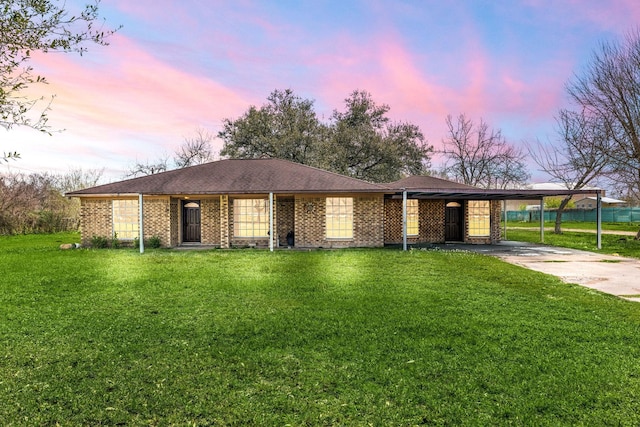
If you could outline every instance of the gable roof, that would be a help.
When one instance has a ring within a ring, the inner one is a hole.
[[[67,193],[68,196],[81,196],[141,194],[149,195],[220,194],[228,193],[239,194],[263,194],[271,192],[287,193],[338,192],[372,192],[381,193],[390,192],[387,187],[281,159],[271,158],[267,159],[233,159],[221,160],[199,165],[121,181]]]

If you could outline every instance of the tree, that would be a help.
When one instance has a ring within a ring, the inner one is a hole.
[[[151,175],[166,171],[169,169],[168,164],[168,157],[159,157],[156,161],[150,161],[144,162],[137,160],[133,165],[129,167],[127,172],[125,176],[131,178],[135,177]]]
[[[393,122],[386,116],[390,108],[387,104],[377,105],[368,92],[355,90],[346,100],[344,113],[334,109],[329,137],[322,148],[320,164],[325,168],[338,173],[373,182],[390,182],[400,179],[404,175],[413,175],[424,174],[428,168],[433,147],[428,145],[418,126],[405,122]]]
[[[584,110],[579,113],[567,110],[561,110],[557,118],[559,142],[550,146],[545,146],[539,143],[533,147],[529,147],[529,153],[538,166],[555,180],[561,182],[570,190],[582,189],[598,178],[608,168],[608,159],[609,133],[598,117],[591,117]],[[562,213],[569,205],[573,195],[569,194],[557,206],[554,233],[561,234]]]
[[[301,98],[294,94],[292,90],[274,90],[267,99],[268,103],[259,108],[252,105],[245,114],[236,120],[227,119],[223,120],[223,129],[218,135],[224,142],[220,155],[232,158],[249,158],[272,157],[284,159],[299,163],[317,166],[317,152],[325,132],[324,127],[319,121],[313,108],[313,101]]]
[[[92,4],[88,4],[77,14],[70,15],[64,2],[59,3],[52,0],[2,0],[0,4],[0,126],[10,130],[13,126],[25,126],[43,131],[47,131],[47,114],[51,102],[34,116],[32,110],[40,99],[32,99],[24,93],[34,83],[46,83],[46,78],[33,74],[34,70],[28,63],[35,52],[76,52],[81,55],[87,51],[87,44],[91,42],[107,46],[106,38],[116,30],[105,31],[99,26],[94,26],[99,17],[98,10],[99,0]],[[15,158],[17,153],[4,153],[2,159]]]
[[[506,188],[525,183],[530,177],[526,167],[524,151],[507,143],[500,129],[489,129],[488,124],[481,119],[477,126],[464,114],[460,114],[455,122],[451,115],[447,115],[446,122],[448,129],[448,137],[443,140],[443,148],[439,151],[444,157],[445,161],[443,169],[447,175],[464,184],[486,188]]]
[[[570,96],[577,105],[584,109],[586,114],[591,117],[597,117],[607,129],[611,142],[608,153],[613,178],[633,189],[631,192],[638,192],[640,188],[640,110],[640,29],[628,33],[621,41],[604,42],[595,50],[587,67],[581,74],[575,76],[568,84],[567,89]],[[640,230],[635,238],[640,240]]]
[[[329,124],[324,124],[319,121],[313,107],[313,101],[299,98],[290,90],[280,91],[276,90],[268,98],[269,103],[259,108],[252,105],[245,114],[236,120],[224,119],[224,129],[218,135],[225,143],[220,155],[235,158],[250,158],[271,157],[280,158],[375,182],[396,180],[406,173],[423,173],[429,161],[433,148],[426,145],[422,134],[417,126],[407,123],[393,123],[386,117],[389,107],[385,105],[377,106],[367,92],[355,91],[346,99],[346,112],[334,111]]]
[[[213,158],[213,151],[211,143],[215,137],[209,132],[203,129],[197,129],[194,137],[185,138],[184,142],[175,153],[174,158],[174,162],[177,168],[184,168],[190,166],[202,164],[211,161]]]

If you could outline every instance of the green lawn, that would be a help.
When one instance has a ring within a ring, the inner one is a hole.
[[[463,252],[386,250],[296,251],[269,252],[260,250],[190,251],[151,250],[142,255],[133,250],[57,250],[58,243],[77,241],[77,235],[0,237],[0,425],[362,425],[640,425],[640,305],[556,280],[485,256]]]
[[[640,228],[640,223],[631,223],[627,222],[623,223],[611,222],[602,222],[602,230],[621,231],[637,232]],[[591,222],[563,221],[562,226],[563,229],[573,229],[596,230],[596,224]],[[539,222],[513,222],[509,221],[507,224],[508,228],[539,228]],[[545,228],[550,227],[555,227],[555,221],[545,221]],[[504,222],[502,222],[500,227],[504,227]]]
[[[595,233],[565,231],[559,235],[549,231],[545,231],[544,236],[544,243],[550,245],[602,253],[618,255],[628,257],[640,258],[640,240],[634,240],[634,236],[626,236],[606,234],[601,234],[601,249],[597,250],[597,237]],[[540,234],[539,230],[526,230],[514,228],[507,229],[507,240],[540,243]]]

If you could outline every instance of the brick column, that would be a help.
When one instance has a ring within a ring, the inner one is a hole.
[[[228,195],[221,195],[220,198],[220,247],[227,250],[230,246],[229,235],[229,200]]]

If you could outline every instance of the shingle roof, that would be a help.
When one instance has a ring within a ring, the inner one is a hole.
[[[174,195],[189,194],[255,194],[272,192],[285,193],[300,192],[375,192],[379,193],[390,192],[387,187],[348,177],[308,166],[279,159],[228,159],[131,179],[98,186],[68,193],[68,196],[108,195],[123,194]]]

